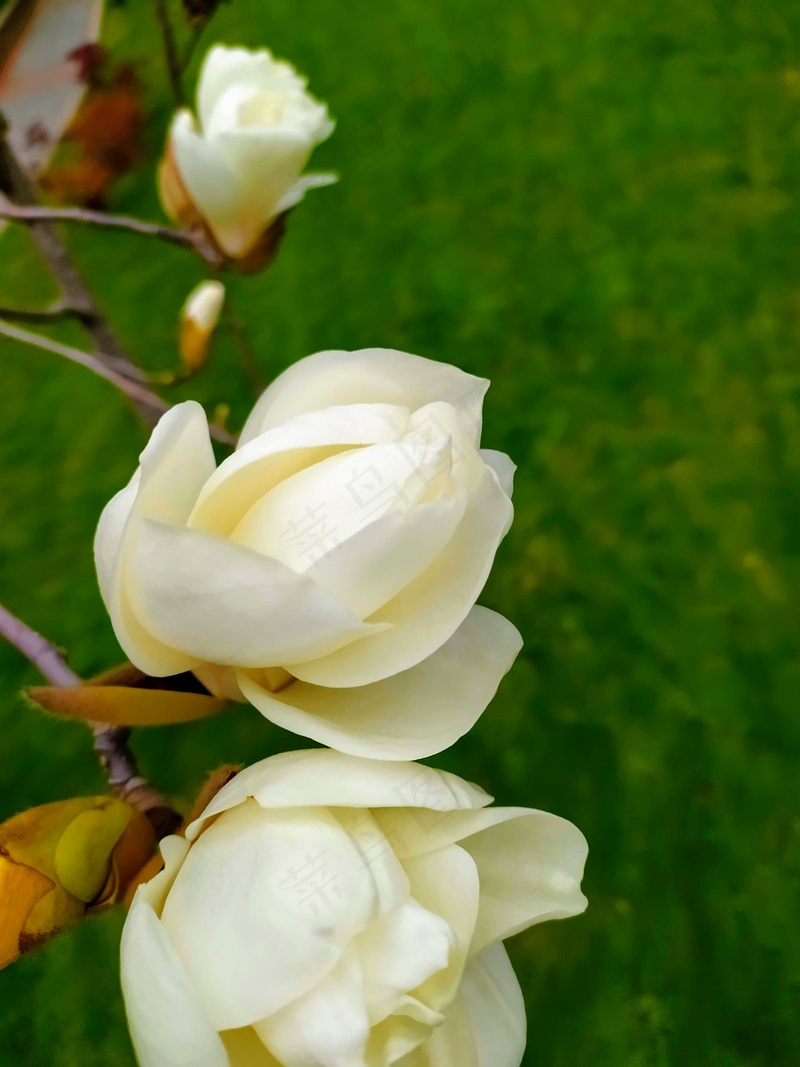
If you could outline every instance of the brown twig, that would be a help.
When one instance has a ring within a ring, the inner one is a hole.
[[[75,310],[92,341],[97,358],[112,365],[117,371],[123,366],[131,368],[130,378],[136,378],[136,368],[128,358],[106,319],[101,313],[77,269],[53,221],[42,219],[29,222],[32,237],[61,290],[63,302]],[[7,125],[4,116],[0,112],[0,190],[17,206],[38,207],[34,185],[23,170],[13,153],[6,137]],[[153,409],[136,401],[137,407],[144,420],[152,422]]]
[[[174,102],[180,108],[185,102],[181,74],[181,66],[177,51],[176,43],[165,0],[154,0],[155,11],[163,44],[166,66]]]
[[[81,208],[54,208],[42,206],[25,206],[11,204],[0,206],[0,218],[29,224],[42,221],[59,222],[75,222],[87,225],[126,231],[140,236],[156,238],[178,246],[196,249],[196,244],[187,232],[162,225],[143,221],[132,217]]]
[[[31,345],[63,357],[88,369],[113,384],[142,407],[146,408],[158,417],[166,412],[171,406],[142,384],[108,367],[108,361],[34,332],[17,327],[0,320],[0,334],[19,342]]]
[[[61,303],[44,309],[29,309],[0,306],[0,317],[7,320],[37,324],[54,324],[70,318],[81,319],[80,312]]]
[[[0,334],[16,341],[30,345],[63,357],[90,370],[115,386],[157,418],[164,414],[172,406],[148,388],[141,379],[136,381],[114,370],[108,365],[108,361],[34,332],[10,324],[0,319]],[[220,443],[233,447],[236,443],[236,437],[214,422],[209,425],[210,435]]]
[[[94,739],[94,750],[105,771],[114,794],[146,814],[160,837],[172,832],[181,823],[181,816],[173,810],[164,797],[140,775],[135,759],[128,745],[131,732],[128,727],[115,727],[90,723]],[[32,663],[49,682],[58,687],[73,687],[83,685],[82,680],[66,663],[60,650],[0,604],[0,634]]]

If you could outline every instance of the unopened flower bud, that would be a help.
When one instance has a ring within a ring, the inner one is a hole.
[[[180,318],[180,354],[185,367],[190,371],[196,371],[205,364],[215,329],[219,320],[225,297],[224,285],[218,281],[204,281],[192,290],[183,307]]]
[[[60,801],[28,810],[0,824],[0,969],[86,916],[121,899],[131,880],[148,861],[155,848],[155,833],[146,817],[122,801],[108,796]]]

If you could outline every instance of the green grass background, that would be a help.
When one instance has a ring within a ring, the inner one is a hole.
[[[781,0],[382,0],[232,1],[203,39],[270,46],[305,70],[340,122],[313,164],[341,171],[341,185],[312,194],[294,214],[283,250],[269,273],[230,284],[265,378],[319,348],[388,345],[450,362],[494,380],[487,401],[485,442],[518,462],[517,518],[482,599],[519,625],[526,648],[479,725],[436,763],[479,781],[503,802],[548,808],[577,822],[590,841],[586,916],[535,928],[510,943],[530,1013],[527,1067],[786,1067],[800,1063],[800,662],[798,658],[800,546],[800,7]],[[68,649],[73,667],[89,675],[121,658],[95,587],[91,557],[93,528],[105,500],[128,479],[146,435],[113,389],[53,357],[0,340],[0,600]],[[117,979],[120,913],[80,927],[0,974],[0,1063],[50,1067],[132,1067]],[[149,369],[175,363],[174,316],[202,266],[182,250],[73,228],[68,237],[79,263],[132,354]],[[0,645],[0,817],[60,797],[103,790],[85,731],[31,712],[14,693],[37,676],[14,651]],[[223,761],[251,761],[297,742],[243,707],[204,724],[139,733],[135,744],[147,774],[186,805],[210,768]],[[112,208],[159,219],[151,171],[171,112],[150,7],[139,1],[109,10],[106,39],[117,55],[137,60],[150,108],[147,164],[117,187]],[[51,290],[23,235],[14,232],[0,241],[0,302],[43,302]],[[174,396],[230,403],[239,426],[251,398],[232,344],[222,336],[209,371]]]

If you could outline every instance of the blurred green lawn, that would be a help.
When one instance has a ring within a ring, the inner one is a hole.
[[[280,258],[265,276],[230,283],[266,377],[319,348],[387,345],[448,361],[492,378],[484,441],[518,461],[517,517],[483,598],[519,625],[527,645],[496,701],[470,735],[434,762],[481,782],[504,803],[548,808],[577,822],[590,840],[586,916],[535,928],[511,943],[530,1013],[527,1067],[786,1067],[800,1063],[800,660],[800,7],[778,0],[532,0],[420,0],[348,1],[231,0],[206,38],[268,46],[296,62],[340,121],[313,165],[341,171],[341,185],[313,194],[293,216]],[[89,674],[120,659],[94,583],[90,540],[103,503],[129,476],[145,437],[126,403],[104,383],[47,355],[0,340],[0,600],[66,647],[76,670]],[[0,1063],[39,1067],[132,1066],[118,989],[119,913],[88,924],[0,974]],[[132,238],[71,230],[70,245],[129,349],[150,369],[173,365],[175,314],[202,267],[185,252]],[[28,805],[103,789],[85,732],[28,710],[14,692],[37,675],[2,645],[0,819]],[[214,764],[253,760],[297,743],[246,707],[204,724],[140,733],[135,742],[147,773],[186,804]],[[138,59],[150,109],[148,165],[154,164],[170,112],[150,6],[138,1],[110,9],[106,39],[118,55]],[[11,233],[0,241],[0,302],[42,302],[50,292],[23,235]],[[175,394],[230,404],[239,426],[250,397],[232,344],[222,339],[209,372]],[[159,219],[150,168],[118,186],[113,208]]]

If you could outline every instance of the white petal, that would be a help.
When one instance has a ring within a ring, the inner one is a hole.
[[[506,809],[508,818],[461,840],[460,844],[475,860],[481,880],[481,905],[472,951],[508,937],[538,922],[574,916],[585,910],[587,902],[580,888],[588,848],[584,836],[572,823],[548,813],[521,809]]]
[[[200,135],[195,128],[191,114],[184,109],[178,112],[173,121],[170,134],[172,150],[177,168],[189,194],[198,210],[210,227],[218,243],[225,252],[234,257],[244,255],[259,238],[263,230],[263,213],[252,209],[242,183],[217,146]]]
[[[463,518],[444,551],[412,582],[369,618],[372,623],[388,623],[391,627],[325,657],[306,663],[295,673],[304,681],[318,685],[336,687],[363,686],[412,667],[433,653],[454,634],[470,612],[487,579],[498,547],[510,524],[513,508],[491,469],[485,468],[479,490],[469,502]]]
[[[334,405],[361,403],[379,403],[398,404],[414,410],[434,401],[444,400],[454,405],[474,428],[474,441],[479,440],[482,401],[489,382],[468,374],[453,366],[390,349],[364,349],[357,351],[328,351],[318,353],[296,363],[276,379],[259,399],[242,432],[241,441],[245,443],[264,431],[300,414]]]
[[[494,1064],[482,1065],[478,1060],[466,1007],[461,997],[457,997],[449,1008],[444,1023],[433,1031],[429,1036],[415,1051],[396,1062],[396,1067],[498,1067]]]
[[[101,518],[95,540],[95,553],[103,598],[118,640],[133,663],[146,673],[164,676],[190,669],[197,664],[197,660],[158,640],[137,618],[130,605],[129,544],[134,540],[144,518],[179,524],[185,522],[203,485],[216,468],[205,415],[199,404],[190,401],[174,407],[160,419],[141,457],[139,471],[128,486],[108,504]]]
[[[102,512],[99,520],[94,542],[94,558],[101,595],[107,606],[116,599],[115,580],[115,571],[127,523],[137,497],[141,474],[138,468],[128,484],[112,497]]]
[[[225,813],[197,839],[188,854],[167,898],[161,921],[181,957],[216,1028],[229,1029],[251,1024],[273,1013],[310,989],[330,971],[353,936],[365,928],[378,909],[377,891],[371,873],[347,834],[325,809],[265,810],[251,800]]]
[[[140,885],[136,892],[136,896],[141,898],[152,908],[156,915],[160,917],[165,901],[178,873],[189,850],[189,844],[183,835],[169,835],[160,842],[159,848],[164,861],[164,868],[147,882]]]
[[[362,808],[338,807],[330,811],[362,857],[362,862],[368,869],[374,884],[377,899],[375,923],[380,922],[380,917],[399,908],[409,899],[409,882],[403,866],[394,854],[379,825],[369,810]]]
[[[266,717],[282,727],[348,753],[387,760],[424,758],[448,747],[471,728],[489,704],[501,680],[511,666],[522,644],[519,634],[507,620],[485,608],[476,606],[450,640],[417,666],[373,684],[349,689],[331,689],[298,681],[275,693],[258,683],[257,676],[238,672],[238,681],[243,694]]]
[[[286,188],[275,204],[275,213],[280,214],[292,208],[304,199],[306,193],[312,189],[325,187],[339,182],[339,177],[336,173],[328,172],[320,172],[318,173],[310,173],[303,175]]]
[[[385,914],[355,939],[354,945],[360,961],[364,987],[363,996],[366,1000],[371,1025],[377,1024],[402,1006],[406,994],[446,967],[456,938],[446,920],[423,907],[413,899]]]
[[[307,806],[382,808],[410,807],[441,812],[483,807],[491,802],[491,797],[477,786],[449,773],[415,763],[363,759],[329,749],[308,749],[281,753],[258,762],[239,773],[216,794],[199,818],[186,829],[187,840],[193,841],[202,830],[206,821],[238,805],[252,797],[265,809],[280,809]]]
[[[228,1067],[228,1058],[218,1034],[206,1015],[174,949],[153,910],[143,897],[137,895],[126,919],[121,946],[121,981],[132,1039],[141,1067]]]
[[[385,515],[395,512],[404,514],[412,510],[442,463],[442,453],[448,449],[446,441],[411,448],[394,441],[388,444],[378,444],[334,455],[287,478],[257,501],[238,524],[230,538],[236,542],[279,561],[300,574],[326,556],[332,556],[334,569],[340,547]],[[419,545],[409,545],[405,551],[422,555]]]
[[[229,130],[210,139],[211,143],[237,178],[247,199],[248,211],[261,220],[264,225],[278,213],[278,202],[298,179],[310,155],[312,146],[302,131],[277,127],[266,131]]]
[[[144,522],[132,548],[130,570],[130,596],[137,616],[161,641],[201,660],[248,667],[278,666],[289,660],[318,655],[367,633],[370,629],[319,585],[277,562],[211,534],[187,528]]]
[[[407,860],[404,866],[409,879],[412,897],[425,909],[438,915],[448,923],[452,933],[452,943],[447,965],[426,979],[412,992],[422,1003],[436,1011],[444,1011],[455,997],[468,956],[479,911],[480,886],[477,868],[471,856],[457,844]]]
[[[365,404],[329,408],[303,415],[271,430],[243,445],[224,461],[205,485],[189,520],[189,525],[228,536],[246,512],[267,492],[299,471],[347,448],[394,441],[405,432],[409,417],[407,408],[383,404]]]
[[[498,451],[487,449],[480,449],[480,455],[484,462],[493,469],[504,492],[511,499],[513,494],[514,478],[517,467],[507,454]]]
[[[408,511],[396,510],[380,517],[329,550],[308,568],[307,575],[329,591],[361,618],[367,618],[395,596],[429,566],[446,547],[463,516],[466,504],[466,494],[461,491],[413,506]],[[303,670],[301,665],[294,673],[302,679]]]
[[[526,1044],[526,1015],[522,992],[504,946],[499,944],[485,950],[470,961],[463,978],[460,994],[465,1004],[477,1056],[477,1067],[520,1067]]]
[[[327,976],[310,991],[281,1010],[254,1025],[256,1033],[284,1067],[351,1067],[362,1063],[369,1031],[361,973],[357,955],[349,949]]]
[[[268,90],[283,86],[287,89],[294,87],[296,91],[303,91],[306,82],[288,63],[277,61],[267,49],[251,50],[245,48],[216,45],[210,49],[205,58],[198,77],[197,106],[204,128],[208,125],[212,112],[223,93],[236,86],[243,85]]]

